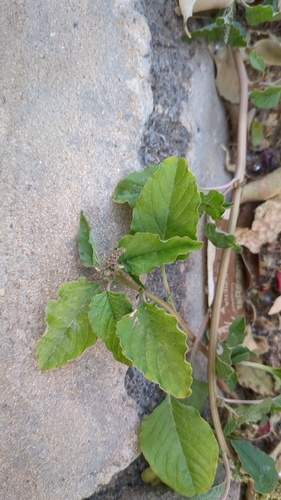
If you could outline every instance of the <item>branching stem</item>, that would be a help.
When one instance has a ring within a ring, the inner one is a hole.
[[[209,398],[211,411],[218,442],[223,454],[226,454],[232,458],[232,453],[227,443],[222,430],[217,405],[217,397],[216,382],[215,363],[217,343],[217,337],[219,325],[224,286],[229,264],[231,249],[223,250],[221,263],[218,275],[212,311],[209,345],[208,372]],[[232,52],[239,80],[240,94],[237,151],[237,160],[235,176],[239,181],[238,185],[233,193],[233,205],[231,209],[227,232],[233,234],[236,227],[239,210],[241,194],[241,185],[244,179],[246,159],[247,135],[248,86],[248,80],[245,68],[238,50],[234,49]]]

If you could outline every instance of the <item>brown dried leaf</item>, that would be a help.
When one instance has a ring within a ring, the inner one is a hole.
[[[176,13],[183,16],[185,31],[189,37],[190,35],[187,29],[186,25],[188,18],[192,16],[194,12],[195,13],[208,10],[225,8],[231,5],[234,0],[176,0],[178,6],[176,9]]]
[[[281,295],[275,299],[275,300],[271,308],[268,313],[268,315],[271,315],[279,313],[281,310]]]
[[[269,374],[262,370],[257,369],[239,364],[236,365],[236,369],[238,380],[241,386],[246,387],[251,389],[262,396],[268,396],[274,394],[274,383],[272,378]]]
[[[251,325],[247,325],[245,335],[244,341],[242,345],[244,347],[246,347],[251,351],[259,355],[266,353],[268,350],[268,344],[265,337],[261,337],[258,342],[253,336],[252,332]]]
[[[273,198],[260,205],[256,210],[255,214],[255,218],[252,224],[252,229],[244,228],[237,228],[235,235],[235,240],[238,245],[246,246],[254,254],[259,252],[263,244],[274,242],[281,229],[281,219],[280,215],[281,207],[281,198]]]
[[[261,39],[255,43],[252,50],[256,51],[258,57],[261,57],[264,61],[266,66],[281,66],[281,48],[280,44],[276,42],[269,39]]]
[[[244,203],[250,201],[264,201],[273,198],[277,197],[281,190],[281,168],[279,168],[274,171],[268,174],[264,177],[262,179],[251,182],[245,185],[242,190],[241,203]]]
[[[216,66],[217,70],[216,83],[217,89],[221,97],[234,104],[239,104],[239,83],[231,49],[227,47],[225,47],[218,50],[217,55],[213,56]]]

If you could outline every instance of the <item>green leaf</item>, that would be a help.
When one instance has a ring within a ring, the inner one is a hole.
[[[37,360],[39,369],[43,371],[58,367],[64,365],[67,361],[75,358],[82,354],[85,349],[91,346],[96,342],[97,338],[88,320],[88,307],[92,297],[100,292],[100,288],[96,283],[87,281],[83,276],[78,281],[63,284],[58,292],[59,300],[49,302],[46,309],[46,321],[48,326],[42,338],[38,341]]]
[[[191,35],[191,39],[186,35],[185,34],[182,38],[183,41],[188,42],[196,38],[203,37],[205,37],[207,43],[216,42],[222,39],[222,27],[218,26],[216,23],[212,23],[202,28],[192,31]]]
[[[241,24],[235,21],[231,24],[230,30],[227,42],[228,45],[234,47],[246,47],[247,45],[246,37],[246,33]]]
[[[263,138],[263,128],[259,121],[257,119],[253,119],[251,124],[250,135],[250,139],[251,145],[254,149],[257,146],[261,145]]]
[[[237,375],[235,371],[233,371],[233,372],[230,376],[228,380],[226,381],[227,385],[228,386],[230,391],[233,392],[235,389],[237,382]]]
[[[270,413],[271,415],[275,415],[277,413],[281,412],[281,395],[278,396],[272,399],[272,405],[270,409]]]
[[[270,5],[257,5],[259,6],[249,7],[249,6],[245,8],[245,15],[247,22],[248,25],[251,26],[257,25],[265,22],[269,22],[273,21],[278,18],[278,13],[274,11],[273,7]]]
[[[272,87],[262,91],[254,91],[249,94],[249,97],[253,100],[254,104],[257,108],[264,109],[269,109],[275,107],[278,103],[280,99],[281,93],[281,87]]]
[[[263,58],[258,56],[256,50],[254,50],[250,53],[249,57],[250,63],[253,68],[261,72],[264,72],[265,68],[265,64]]]
[[[180,400],[180,403],[188,405],[194,407],[200,414],[204,411],[205,401],[208,395],[208,384],[199,380],[195,378],[193,378],[191,389],[192,392],[190,396],[186,398]]]
[[[237,427],[238,426],[238,422],[234,419],[235,418],[229,417],[227,422],[223,429],[223,433],[225,437],[229,440],[232,434]]]
[[[189,252],[198,250],[202,247],[202,243],[192,240],[188,237],[181,238],[177,237],[172,238],[167,241],[161,241],[157,234],[141,233],[136,233],[134,236],[130,235],[126,235],[118,244],[118,248],[124,248],[127,250],[118,258],[118,263],[124,266],[126,271],[135,275],[145,274],[151,272],[155,267],[159,267],[163,264],[174,263],[179,255],[183,255],[185,260],[189,257]]]
[[[116,360],[129,366],[132,366],[131,361],[124,357],[120,344],[120,340],[116,333],[116,323],[122,319],[122,317],[132,312],[132,306],[131,304],[123,293],[117,293],[107,291],[94,296],[91,301],[88,312],[89,320],[96,335],[102,339],[108,349],[113,355]]]
[[[93,234],[88,222],[82,211],[81,210],[80,219],[80,224],[78,236],[78,246],[80,258],[83,265],[87,267],[91,267],[94,266],[99,268],[100,264],[97,252]]]
[[[114,193],[113,198],[115,202],[120,203],[128,202],[131,208],[134,208],[139,197],[143,187],[150,178],[158,169],[160,165],[150,165],[141,172],[134,172],[129,175],[124,179],[118,183],[115,189]]]
[[[214,190],[210,190],[206,195],[200,191],[201,203],[198,210],[200,217],[204,213],[210,215],[213,220],[221,220],[225,211],[225,203],[224,196],[220,193]]]
[[[180,494],[187,496],[192,496],[196,494],[201,494],[208,490],[212,485],[215,474],[218,454],[218,446],[210,427],[200,416],[197,410],[189,406],[183,405],[175,399],[168,396],[153,412],[150,416],[143,421],[141,431],[140,440],[142,452],[152,468],[162,481]]]
[[[174,395],[179,398],[183,398],[190,395],[190,386],[192,381],[190,364],[185,361],[185,354],[187,350],[185,334],[177,328],[177,322],[174,316],[166,314],[163,309],[158,308],[154,303],[147,304],[143,303],[131,314],[123,317],[117,324],[117,334],[120,338],[120,342],[124,355],[133,362],[134,366],[143,373],[146,378],[158,384],[166,392]]]
[[[162,162],[159,168],[144,186],[142,190],[133,212],[132,230],[132,234],[139,232],[158,234],[161,240],[167,240],[174,237],[189,237],[195,241],[197,226],[199,220],[198,209],[200,202],[200,197],[195,179],[192,173],[188,171],[186,160],[173,157]]]
[[[231,443],[238,455],[238,457],[241,462],[243,469],[251,476],[254,481],[254,489],[258,492],[264,494],[273,491],[277,483],[278,477],[275,465],[275,461],[269,456],[259,449],[254,446],[248,441],[241,441],[233,440]]]
[[[234,320],[229,327],[226,342],[227,347],[231,348],[236,347],[241,344],[243,343],[246,326],[244,316],[240,316],[234,319]]]
[[[232,375],[233,371],[232,367],[231,366],[231,358],[230,354],[231,352],[229,348],[227,347],[225,343],[221,343],[220,346],[222,347],[223,351],[221,354],[217,354],[216,359],[215,367],[216,369],[216,375],[219,379],[224,380],[228,380],[231,375]]]
[[[205,236],[209,239],[214,246],[225,249],[228,248],[232,248],[235,252],[240,253],[243,249],[235,243],[234,236],[226,233],[217,229],[215,225],[211,223],[207,223],[204,228],[204,232]]]
[[[239,426],[243,423],[257,422],[260,421],[263,415],[269,412],[270,409],[272,404],[272,399],[270,398],[265,398],[261,403],[252,405],[246,405],[235,408],[235,412],[239,415]]]
[[[201,495],[196,495],[192,497],[192,500],[220,500],[225,490],[226,486],[225,481],[224,483],[214,486],[211,488],[205,493]]]
[[[233,365],[237,364],[251,356],[252,357],[257,355],[251,351],[247,348],[242,346],[238,346],[234,348],[233,348],[231,352],[231,361],[232,365]]]

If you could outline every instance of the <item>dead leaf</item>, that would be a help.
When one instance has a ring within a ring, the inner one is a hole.
[[[281,219],[280,215],[281,207],[281,198],[275,198],[266,201],[257,208],[255,212],[255,218],[252,224],[252,229],[244,228],[237,228],[235,232],[235,240],[238,245],[246,246],[254,254],[259,252],[263,244],[274,242],[281,229]]]
[[[250,325],[247,325],[245,335],[244,341],[242,345],[243,347],[247,347],[250,351],[254,352],[258,355],[262,355],[268,351],[268,344],[265,338],[261,337],[259,341],[258,341],[253,337],[252,330]]]
[[[260,395],[263,396],[274,395],[274,384],[273,380],[269,374],[262,370],[257,369],[239,364],[235,366],[237,374],[238,380],[241,386],[249,388]]]
[[[269,39],[262,39],[257,41],[253,47],[251,51],[254,50],[256,51],[258,57],[261,57],[264,61],[266,66],[281,66],[281,47],[280,43],[278,43]]]
[[[216,66],[217,70],[216,83],[217,89],[221,97],[234,104],[239,104],[239,83],[231,49],[227,47],[225,47],[218,50],[217,55],[213,56]]]
[[[250,201],[263,201],[277,196],[281,191],[281,168],[278,168],[261,179],[256,181],[250,182],[243,187],[242,191],[241,200],[241,204]]]
[[[195,13],[213,9],[220,9],[225,8],[231,5],[234,0],[176,0],[178,6],[176,9],[176,13],[183,16],[184,28],[186,33],[190,38],[190,34],[187,28],[186,24],[188,19]]]
[[[277,297],[268,313],[268,315],[271,315],[279,313],[281,310],[281,295]]]

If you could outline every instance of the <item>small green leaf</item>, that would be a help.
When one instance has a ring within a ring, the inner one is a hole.
[[[183,398],[190,395],[190,386],[192,381],[190,364],[185,361],[185,355],[187,348],[185,334],[178,329],[176,320],[174,316],[166,314],[163,309],[158,308],[154,303],[149,304],[143,303],[131,314],[123,317],[117,324],[117,334],[120,338],[120,342],[124,355],[133,362],[134,366],[143,373],[146,378],[158,384],[166,392],[174,395],[179,398]]]
[[[215,368],[216,366],[216,375],[219,379],[224,380],[228,380],[231,375],[232,375],[233,371],[232,367],[231,366],[231,355],[230,357],[231,352],[229,348],[227,347],[225,343],[221,343],[220,346],[222,347],[223,351],[221,354],[217,354],[216,359]]]
[[[269,412],[270,409],[272,404],[272,399],[270,398],[265,398],[261,403],[252,405],[246,405],[235,408],[235,412],[239,415],[239,426],[243,423],[257,422],[260,421],[263,415]]]
[[[200,196],[197,189],[197,185],[193,174],[189,172],[186,160],[173,157],[164,161],[160,164],[159,168],[150,178],[143,188],[140,196],[133,211],[132,229],[131,234],[138,233],[136,232],[158,234],[161,240],[167,240],[174,237],[189,237],[194,240],[196,239],[197,224],[199,220],[198,209],[200,202]]]
[[[241,441],[233,440],[231,443],[238,455],[238,457],[241,462],[243,469],[251,476],[254,481],[254,489],[258,492],[264,494],[269,493],[274,490],[277,483],[278,477],[273,458],[254,446],[248,441]]]
[[[240,316],[234,319],[234,320],[229,327],[226,342],[227,347],[231,348],[236,347],[241,344],[243,343],[246,326],[244,316]]]
[[[59,301],[50,301],[47,306],[46,311],[46,321],[48,325],[44,334],[38,342],[37,359],[39,369],[43,371],[58,367],[64,365],[67,361],[75,358],[82,354],[85,349],[91,346],[96,342],[97,338],[88,320],[88,307],[92,297],[100,292],[99,286],[93,282],[89,282],[82,276],[78,281],[63,284],[58,291]]]
[[[257,119],[253,119],[251,125],[250,134],[250,138],[251,146],[254,148],[260,145],[261,145],[263,138],[263,128],[259,121]]]
[[[250,63],[253,68],[261,72],[264,72],[265,68],[265,64],[263,58],[258,56],[256,50],[254,50],[250,53],[249,57]]]
[[[238,424],[238,423],[234,418],[230,417],[227,422],[223,429],[223,433],[226,438],[229,439],[236,428],[237,428]]]
[[[222,36],[222,27],[218,26],[216,23],[212,23],[202,28],[192,31],[191,35],[191,39],[186,35],[185,34],[182,38],[183,41],[188,42],[196,38],[203,37],[205,37],[207,43],[217,42],[217,41],[221,40]]]
[[[163,264],[174,263],[179,255],[183,255],[185,260],[189,257],[189,252],[198,250],[202,247],[202,243],[192,240],[188,237],[181,238],[177,236],[166,241],[161,241],[157,234],[141,233],[136,233],[134,236],[130,235],[126,235],[118,244],[118,248],[124,248],[127,250],[118,258],[118,263],[124,266],[126,271],[135,275],[145,274],[151,272],[155,267],[159,267]]]
[[[228,387],[231,393],[232,392],[236,389],[235,388],[237,383],[237,375],[235,371],[233,371],[229,378],[226,382]]]
[[[185,404],[194,407],[200,414],[203,412],[205,404],[206,399],[208,395],[208,384],[199,380],[195,378],[193,378],[191,389],[192,392],[190,396],[186,398],[180,400],[180,404]]]
[[[189,406],[183,405],[175,399],[168,396],[153,412],[150,416],[143,421],[141,431],[140,440],[142,452],[154,471],[164,483],[168,485],[181,495],[192,496],[206,492],[212,485],[216,470],[218,451],[218,446],[210,427],[200,416],[197,410]]]
[[[227,42],[228,45],[234,47],[246,47],[247,45],[246,37],[246,33],[241,24],[235,21],[231,24],[230,30]]]
[[[239,253],[242,252],[242,248],[235,243],[234,236],[226,233],[217,229],[215,225],[211,223],[207,223],[204,228],[204,232],[205,236],[209,239],[214,246],[225,249],[228,248],[232,248],[235,252]]]
[[[238,346],[234,348],[233,348],[231,352],[231,361],[232,365],[233,365],[237,364],[251,356],[252,357],[257,355],[251,351],[247,348],[242,346]]]
[[[251,7],[247,6],[245,9],[245,15],[247,22],[248,25],[251,26],[257,25],[265,22],[269,22],[273,21],[278,18],[278,13],[274,11],[272,6],[270,5],[259,5],[257,6]]]
[[[93,329],[97,335],[102,339],[108,349],[113,355],[116,360],[129,366],[132,366],[132,362],[123,355],[120,345],[120,340],[116,333],[116,323],[122,319],[122,317],[132,312],[132,306],[131,304],[123,293],[117,293],[106,291],[93,297],[89,306],[88,316]]]
[[[210,488],[206,493],[205,493],[201,495],[196,495],[192,497],[192,500],[220,500],[225,490],[226,486],[225,482]]]
[[[281,412],[281,395],[278,396],[272,399],[272,405],[270,409],[270,414],[273,415],[277,413]]]
[[[262,91],[254,91],[249,94],[249,96],[253,101],[254,105],[258,108],[263,109],[269,109],[275,107],[278,103],[280,99],[281,93],[281,88],[279,87],[272,87]]]
[[[206,195],[200,191],[201,203],[198,210],[200,217],[204,213],[210,215],[213,220],[221,220],[226,209],[225,204],[224,196],[220,193],[214,190],[210,190]]]
[[[129,175],[124,179],[118,183],[115,189],[113,198],[115,202],[120,203],[128,202],[131,208],[134,208],[139,197],[143,187],[150,178],[158,169],[160,165],[150,165],[141,172],[134,172]]]
[[[99,260],[97,252],[93,234],[88,222],[82,211],[81,210],[80,219],[80,226],[78,236],[78,246],[80,258],[83,265],[87,267],[91,267],[94,266],[99,268],[100,266]]]

